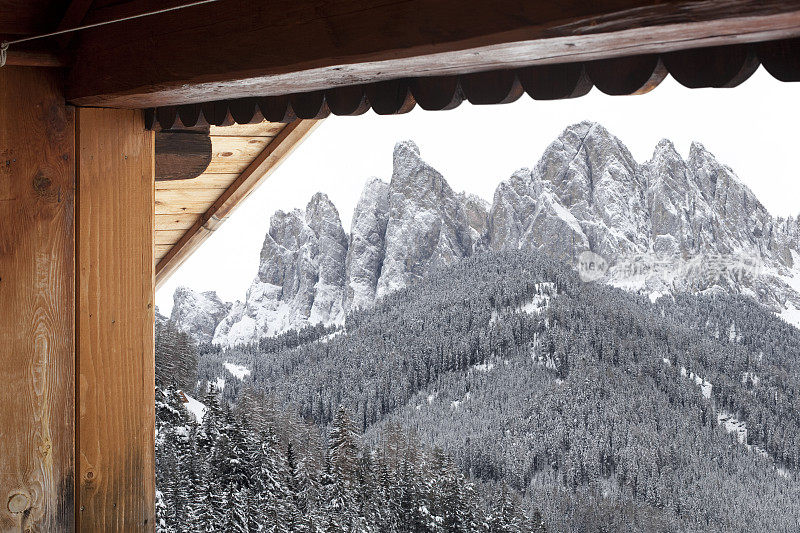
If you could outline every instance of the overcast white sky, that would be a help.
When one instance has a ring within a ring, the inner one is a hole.
[[[733,168],[773,215],[783,216],[800,214],[800,178],[796,162],[800,151],[800,113],[798,85],[778,82],[761,69],[749,80],[735,89],[688,90],[669,78],[653,91],[641,96],[609,97],[594,89],[589,95],[573,100],[536,102],[525,95],[512,105],[474,106],[466,102],[453,111],[429,112],[417,109],[406,115],[381,117],[371,112],[359,117],[330,117],[265,181],[173,276],[155,295],[161,313],[170,314],[174,289],[181,284],[200,291],[215,290],[224,300],[242,299],[258,269],[259,255],[272,213],[279,209],[304,208],[313,193],[324,191],[338,208],[345,230],[349,232],[351,215],[366,180],[374,175],[388,181],[392,170],[392,152],[395,142],[411,138],[419,145],[423,159],[441,172],[455,190],[467,190],[490,201],[497,185],[519,168],[534,166],[544,150],[567,125],[584,120],[599,121],[625,144],[639,163],[649,159],[657,142],[664,137],[672,140],[681,155],[687,158],[690,143],[695,140],[705,145],[719,160]]]

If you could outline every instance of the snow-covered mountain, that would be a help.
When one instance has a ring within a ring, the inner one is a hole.
[[[491,205],[473,195],[454,192],[440,173],[424,162],[415,143],[407,141],[396,144],[391,182],[373,179],[366,184],[355,210],[349,235],[344,233],[337,210],[324,194],[314,195],[304,212],[275,213],[263,246],[258,273],[244,301],[226,305],[213,295],[178,289],[172,318],[181,328],[203,340],[230,346],[311,324],[340,324],[351,309],[371,307],[374,301],[425,276],[431,270],[454,262],[484,248],[495,250],[536,249],[580,267],[582,252],[593,252],[609,265],[600,280],[624,288],[656,295],[674,292],[722,290],[749,295],[785,317],[800,320],[800,219],[774,219],[736,175],[699,144],[692,144],[688,160],[683,159],[668,140],[659,142],[651,159],[639,165],[622,142],[597,123],[584,122],[570,126],[550,145],[534,168],[519,170],[498,186]]]
[[[262,250],[258,276],[249,289],[245,301],[234,303],[230,312],[219,324],[214,335],[214,343],[230,346],[311,324],[340,324],[350,310],[372,306],[375,300],[421,278],[432,269],[473,254],[486,223],[487,207],[478,197],[454,192],[440,174],[421,159],[418,147],[412,141],[397,143],[394,152],[394,169],[390,184],[374,178],[366,184],[353,215],[350,236],[345,234],[337,211],[326,195],[320,193],[314,196],[303,213],[297,210],[287,214],[280,211],[273,216]]]
[[[659,142],[651,159],[641,165],[635,162],[626,147],[600,124],[585,122],[568,127],[548,148],[533,170],[522,169],[498,187],[489,216],[487,241],[492,250],[538,249],[576,265],[582,252],[590,251],[602,257],[610,267],[602,280],[627,289],[661,293],[684,291],[724,290],[750,295],[777,312],[790,308],[800,309],[800,242],[797,237],[797,220],[774,219],[731,169],[721,163],[699,143],[692,143],[688,160],[684,161],[669,140]]]
[[[221,320],[214,336],[214,342],[231,345],[255,341],[262,337],[311,324],[322,323],[326,324],[339,323],[344,320],[344,291],[348,240],[341,223],[338,212],[326,195],[318,193],[309,202],[305,211],[295,210],[288,213],[279,211],[273,215],[262,249],[257,277],[252,283],[244,302],[238,301],[233,305],[230,313]]]
[[[226,317],[231,309],[231,304],[222,301],[214,291],[210,291],[199,293],[185,287],[178,287],[173,296],[173,307],[170,319],[180,329],[191,335],[197,342],[212,342],[218,324]]]

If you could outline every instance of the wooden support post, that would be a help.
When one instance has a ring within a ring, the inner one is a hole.
[[[58,72],[52,70],[7,66],[0,70],[0,329],[0,531],[145,531],[154,529],[154,438],[153,251],[154,135],[144,129],[141,112],[100,109],[79,110],[65,105]]]
[[[79,467],[78,526],[79,531],[149,531],[155,527],[154,430],[154,278],[153,261],[154,133],[145,130],[142,112],[104,109],[79,109],[77,125],[78,152],[77,263],[78,307],[77,358],[80,383],[78,398],[80,409],[77,450]]]
[[[74,527],[74,418],[75,414],[74,347],[74,198],[75,178],[74,109],[65,106],[57,73],[51,70],[6,66],[0,70],[0,531],[71,531]]]

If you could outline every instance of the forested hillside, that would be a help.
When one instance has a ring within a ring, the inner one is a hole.
[[[225,374],[222,402],[243,405],[242,393],[264,395],[278,411],[287,410],[317,428],[336,428],[340,405],[351,413],[367,449],[379,454],[387,435],[396,429],[417,434],[422,448],[443,450],[466,481],[486,488],[506,484],[524,497],[523,508],[541,510],[546,526],[553,531],[795,531],[800,527],[799,428],[800,332],[749,299],[717,294],[664,297],[656,301],[598,284],[581,282],[570,268],[533,252],[480,253],[442,269],[378,302],[374,309],[350,314],[343,329],[309,328],[229,351],[204,344],[199,367],[200,389]],[[225,369],[233,363],[251,371],[239,379]]]
[[[159,531],[246,532],[321,532],[410,533],[423,532],[544,533],[546,529],[539,511],[529,511],[530,503],[503,483],[488,486],[470,481],[441,448],[424,447],[414,433],[393,425],[381,433],[380,442],[364,447],[359,428],[344,407],[339,407],[328,432],[326,447],[319,428],[305,423],[287,409],[276,409],[261,395],[245,397],[234,411],[226,404],[220,405],[213,387],[205,398],[202,420],[199,424],[184,410],[182,393],[168,388],[157,391],[158,436],[157,441],[157,515]]]
[[[497,187],[492,202],[453,190],[410,140],[394,146],[391,181],[369,180],[356,206],[348,234],[331,199],[318,192],[303,210],[276,211],[264,240],[256,276],[243,300],[228,304],[211,291],[176,290],[171,318],[157,327],[160,403],[159,458],[162,463],[160,513],[165,530],[205,530],[216,524],[225,531],[246,526],[249,531],[464,531],[651,532],[800,532],[800,328],[800,254],[798,218],[774,218],[734,172],[696,142],[685,159],[667,139],[658,143],[651,159],[639,164],[621,141],[598,123],[583,122],[566,127],[531,169],[520,169]],[[188,410],[202,424],[176,418]]]

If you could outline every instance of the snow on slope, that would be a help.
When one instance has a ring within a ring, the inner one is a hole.
[[[699,143],[693,143],[685,160],[668,140],[659,141],[650,160],[639,164],[622,142],[600,124],[584,122],[568,126],[541,156],[534,169],[521,169],[497,186],[491,206],[479,199],[452,190],[443,176],[424,161],[413,141],[398,142],[393,155],[393,172],[390,184],[375,178],[367,183],[354,214],[350,236],[344,232],[337,210],[324,194],[315,195],[305,209],[273,214],[262,251],[259,272],[244,301],[232,305],[216,301],[214,294],[184,294],[176,304],[180,326],[201,339],[230,347],[312,324],[341,324],[349,309],[370,307],[376,299],[423,277],[433,268],[453,262],[481,250],[536,249],[572,264],[586,251],[601,256],[609,267],[600,281],[631,291],[640,291],[654,299],[684,291],[695,292],[718,290],[752,296],[784,319],[800,326],[800,227],[795,219],[773,218],[748,187]],[[211,321],[205,308],[217,313]]]
[[[800,309],[796,309],[792,303],[788,303],[787,308],[779,313],[778,316],[788,323],[800,328]]]
[[[251,370],[245,366],[241,365],[238,365],[225,361],[224,366],[232,375],[241,381],[243,381],[245,377],[251,374]]]
[[[756,445],[748,444],[748,431],[746,422],[739,420],[732,414],[724,410],[717,410],[711,397],[713,386],[709,381],[692,372],[687,372],[686,367],[680,367],[680,374],[694,383],[699,387],[704,398],[710,401],[717,415],[717,424],[723,427],[727,433],[731,433],[735,434],[737,441],[751,451],[762,457],[769,458],[768,452]],[[751,379],[755,387],[759,381],[757,376],[746,373],[743,376],[743,380]],[[785,471],[775,464],[775,467],[781,475],[785,475]],[[663,357],[663,361],[668,367],[672,364],[669,359]]]
[[[542,282],[535,284],[535,294],[529,301],[525,302],[513,309],[506,309],[499,311],[493,309],[490,319],[490,324],[494,323],[502,318],[504,315],[516,313],[537,314],[541,314],[548,308],[551,299],[557,295],[555,284],[551,282]]]
[[[195,399],[185,392],[180,391],[187,400],[183,405],[187,410],[187,411],[193,415],[198,424],[202,423],[203,418],[208,408],[201,402]]]

